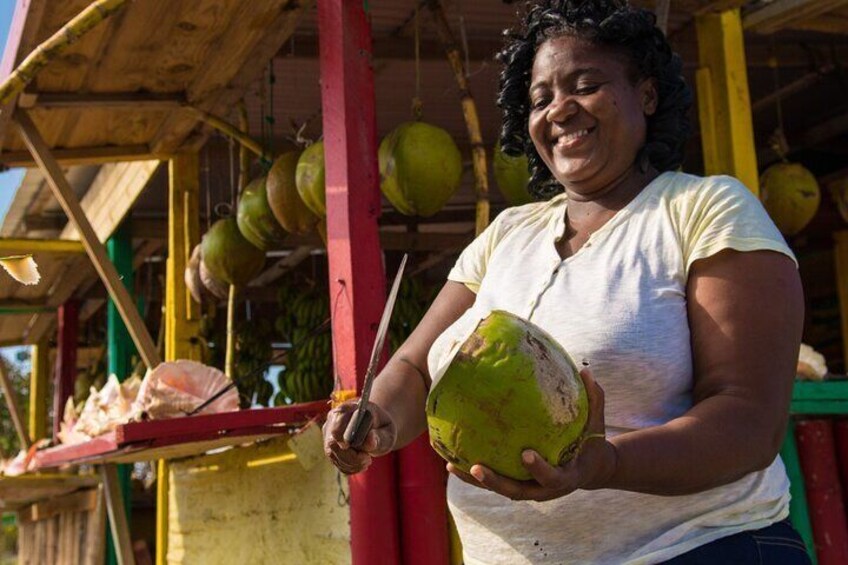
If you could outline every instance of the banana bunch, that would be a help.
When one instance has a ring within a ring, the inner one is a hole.
[[[272,356],[272,326],[267,320],[259,319],[245,322],[240,325],[236,333],[236,356],[235,373],[233,377],[239,392],[242,408],[251,407],[255,394],[257,403],[264,406],[269,406],[273,393],[273,385],[264,378],[264,369],[270,361]]]
[[[417,278],[404,278],[401,283],[398,293],[398,298],[394,308],[388,335],[389,344],[392,352],[397,350],[409,336],[421,320],[426,312],[432,299],[431,294]]]
[[[329,297],[326,288],[302,285],[297,288],[293,285],[282,287],[278,292],[278,299],[283,313],[275,320],[275,328],[280,336],[293,344],[287,358],[285,368],[278,373],[278,381],[280,392],[275,399],[275,405],[285,404],[287,399],[295,403],[328,399],[334,387],[332,351],[332,338],[329,326],[317,330],[329,317]]]

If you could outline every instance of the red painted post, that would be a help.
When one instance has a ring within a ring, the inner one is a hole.
[[[54,408],[53,431],[54,444],[57,439],[67,399],[73,396],[76,377],[77,346],[78,342],[78,315],[79,309],[77,301],[69,301],[58,307],[57,351],[54,381]]]
[[[370,28],[362,1],[345,0],[318,0],[318,14],[325,163],[329,272],[335,368],[343,389],[360,390],[385,298],[385,277],[378,234],[377,220],[380,210],[376,123]],[[391,455],[376,459],[367,472],[350,477],[350,487],[352,560],[354,565],[389,564],[399,563],[400,549],[395,457]]]

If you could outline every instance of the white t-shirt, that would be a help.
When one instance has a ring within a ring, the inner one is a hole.
[[[663,424],[684,414],[692,405],[693,370],[686,302],[687,275],[693,262],[729,248],[741,251],[770,250],[795,258],[758,200],[740,183],[731,177],[698,177],[670,171],[659,176],[591,237],[576,253],[562,261],[554,245],[565,229],[566,196],[505,210],[461,255],[448,278],[466,285],[477,294],[474,305],[438,338],[429,352],[428,365],[435,385],[458,347],[492,309],[506,310],[533,321],[557,339],[577,363],[588,362],[605,393],[607,434],[611,435]],[[747,475],[736,482],[693,495],[661,496],[614,490],[579,491],[550,502],[513,501],[450,477],[447,499],[463,544],[465,564],[578,563],[658,563],[714,540],[740,531],[764,527],[788,516],[789,484],[779,456],[767,469]]]

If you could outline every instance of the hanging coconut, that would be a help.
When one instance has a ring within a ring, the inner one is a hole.
[[[539,327],[512,314],[502,311],[494,311],[480,322],[472,334],[460,347],[440,378],[435,374],[433,387],[427,399],[426,410],[431,443],[440,456],[467,473],[473,464],[482,464],[502,475],[519,480],[532,478],[521,462],[522,451],[534,449],[552,465],[559,465],[572,457],[580,444],[588,419],[588,397],[577,367],[558,343]]]
[[[462,172],[462,157],[454,141],[445,130],[422,122],[406,122],[396,128],[384,138],[380,145],[378,154],[381,183],[381,191],[397,210],[406,215],[431,216],[440,210],[460,186]]]
[[[308,147],[300,156],[297,162],[296,173],[296,188],[302,200],[309,210],[320,217],[326,216],[325,177],[324,143],[319,141]]]
[[[202,260],[211,275],[231,285],[237,286],[244,286],[260,273],[264,265],[265,255],[263,251],[249,242],[240,232],[235,218],[219,219],[204,236],[201,243]]]
[[[202,283],[205,290],[215,298],[219,300],[227,300],[229,293],[229,284],[211,274],[201,256],[198,272]]]
[[[534,202],[533,198],[528,191],[528,184],[531,176],[529,170],[527,155],[514,156],[508,155],[501,150],[499,141],[493,150],[493,171],[496,184],[509,205],[516,206]]]
[[[207,269],[205,280],[201,273],[202,260],[201,249],[201,245],[197,244],[192,251],[184,273],[184,279],[187,287],[193,299],[199,303],[210,300],[214,302],[221,299],[226,298],[228,285],[210,276]]]
[[[266,183],[268,203],[275,218],[286,231],[293,234],[304,235],[312,232],[319,221],[318,217],[305,205],[297,190],[296,177],[297,164],[300,156],[299,152],[288,152],[278,157],[274,162],[268,174]]]
[[[275,244],[280,242],[285,235],[285,232],[275,217],[269,205],[266,187],[266,177],[262,176],[249,183],[242,192],[239,199],[237,213],[237,221],[238,227],[244,237],[256,247],[262,250],[267,250]]]
[[[760,179],[760,197],[764,206],[780,231],[786,235],[793,236],[800,232],[813,218],[820,204],[820,190],[815,177],[811,172],[799,164],[789,163],[779,163],[768,168],[762,175]]]

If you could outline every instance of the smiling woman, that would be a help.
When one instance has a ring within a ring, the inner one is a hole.
[[[346,473],[360,472],[375,457],[406,445],[425,428],[424,407],[431,378],[452,362],[452,348],[495,309],[527,319],[550,334],[574,358],[591,366],[582,373],[589,400],[589,427],[606,433],[584,444],[574,459],[553,466],[528,449],[519,458],[532,479],[520,482],[497,474],[480,461],[465,472],[449,464],[448,502],[461,537],[466,564],[559,563],[809,563],[801,541],[788,523],[788,480],[777,453],[784,433],[803,320],[802,293],[793,254],[756,198],[736,178],[701,177],[678,172],[689,127],[690,92],[680,75],[681,66],[651,14],[619,0],[545,0],[533,2],[500,58],[504,65],[499,102],[503,110],[502,148],[512,154],[526,153],[532,169],[531,189],[540,202],[507,209],[461,254],[445,286],[418,327],[375,381],[369,406],[375,421],[362,449],[352,449],[340,439],[353,407],[344,405],[330,412],[325,429],[325,452]]]

